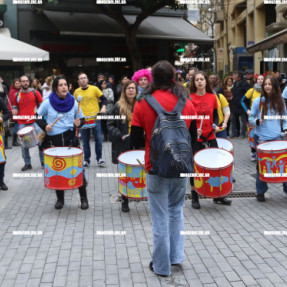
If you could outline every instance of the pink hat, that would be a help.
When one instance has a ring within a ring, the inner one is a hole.
[[[147,69],[141,69],[134,73],[133,78],[132,76],[132,80],[136,82],[138,85],[139,83],[140,78],[145,77],[147,78],[149,83],[153,81],[152,80],[151,71]]]

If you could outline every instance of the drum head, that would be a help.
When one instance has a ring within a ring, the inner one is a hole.
[[[123,153],[119,155],[118,160],[120,162],[123,164],[128,165],[139,166],[137,159],[138,159],[144,166],[145,162],[144,158],[145,152],[144,150],[131,150],[133,151],[128,151]]]
[[[258,150],[265,151],[278,151],[287,149],[287,141],[283,141],[277,140],[279,141],[271,141],[260,144],[257,147]]]
[[[25,127],[19,130],[18,133],[19,135],[24,134],[26,134],[32,131],[34,128],[33,126],[27,126],[29,127]]]
[[[194,162],[198,165],[202,167],[213,169],[213,168],[216,169],[226,167],[232,163],[233,161],[233,155],[229,152],[225,150],[218,148],[207,148],[196,153],[194,157]]]
[[[53,148],[49,148],[45,150],[44,149],[44,154],[48,156],[57,157],[63,157],[68,156],[79,155],[84,152],[81,150],[83,149],[72,147],[51,147]]]
[[[216,138],[218,145],[218,147],[224,149],[228,151],[233,151],[233,145],[229,140],[222,138]]]

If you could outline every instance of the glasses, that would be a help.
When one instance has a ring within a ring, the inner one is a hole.
[[[135,90],[137,88],[133,87],[128,87],[125,89],[130,90]]]

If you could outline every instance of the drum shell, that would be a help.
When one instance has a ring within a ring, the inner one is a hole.
[[[251,148],[255,148],[255,144],[254,137],[255,127],[248,124],[247,125],[248,141],[249,145]]]
[[[146,199],[147,199],[146,180],[145,170],[139,164],[133,165],[135,164],[128,164],[120,160],[121,155],[131,152],[130,150],[125,152],[119,155],[118,160],[119,164],[118,165],[118,170],[120,174],[124,174],[127,176],[120,176],[119,179],[119,192],[124,196],[128,198],[141,200]],[[133,153],[135,150],[132,151]]]
[[[218,198],[227,196],[232,190],[233,184],[232,185],[233,180],[232,173],[233,165],[233,161],[225,166],[220,168],[211,168],[201,165],[196,162],[196,154],[197,154],[208,149],[206,149],[199,151],[195,154],[194,159],[194,172],[197,174],[202,173],[209,174],[209,177],[194,177],[194,183],[195,189],[197,193],[205,197],[212,198]],[[220,184],[218,186],[214,185],[215,181]],[[218,149],[216,148],[209,148],[209,150],[214,149]],[[223,150],[227,153],[228,151]],[[233,159],[233,154],[232,157]]]
[[[234,150],[232,142],[230,140],[222,138],[216,138],[218,146],[218,148],[224,149],[225,150],[229,152],[234,156]],[[220,140],[222,143],[226,143],[225,142],[229,144],[224,145],[226,144],[221,145]],[[226,147],[228,146],[232,147],[230,149]]]
[[[281,173],[287,173],[287,148],[283,148],[279,150],[263,150],[262,151],[261,146],[263,143],[257,146],[258,165],[259,175],[259,179],[264,182],[275,183],[282,183],[287,182],[287,177],[265,177],[264,174],[267,173],[272,173],[276,174]],[[273,161],[274,159],[277,167],[277,161],[279,167],[274,168],[272,165],[273,165]],[[271,141],[268,143],[277,142],[287,142],[285,141]],[[281,159],[283,164],[280,164]],[[283,160],[282,159],[285,159],[285,163]]]
[[[31,148],[37,145],[38,145],[39,141],[37,137],[37,134],[35,128],[32,126],[29,127],[33,128],[28,132],[24,134],[25,133],[21,133],[21,130],[28,128],[26,127],[25,127],[19,130],[17,133],[19,139],[22,147],[25,148]]]
[[[0,164],[2,164],[6,162],[6,158],[5,153],[4,146],[3,133],[0,133]]]
[[[95,127],[96,125],[97,118],[96,117],[98,116],[94,115],[96,116],[89,116],[85,117],[85,124],[80,128],[83,129],[87,129]]]
[[[76,189],[83,186],[83,153],[82,149],[74,147],[72,148],[82,151],[78,154],[74,155],[67,155],[59,156],[47,155],[47,151],[54,148],[61,149],[67,149],[70,147],[53,147],[44,150],[44,187],[54,190],[71,190]]]

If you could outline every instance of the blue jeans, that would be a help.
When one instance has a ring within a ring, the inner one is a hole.
[[[216,134],[217,139],[218,138],[222,138],[227,139],[227,130],[225,129],[221,131],[217,133]]]
[[[25,165],[30,165],[31,163],[31,158],[29,152],[29,148],[24,148],[22,145],[22,158],[24,159]],[[19,130],[25,127],[29,126],[33,126],[38,134],[40,132],[42,131],[36,123],[31,123],[33,124],[19,124]],[[39,155],[41,163],[44,163],[44,156],[43,151],[40,150],[40,146],[38,143]]]
[[[256,183],[256,188],[257,194],[264,194],[268,189],[268,185],[267,183],[260,180],[259,177],[259,171],[258,164],[257,162],[257,166]],[[254,135],[255,146],[257,149],[257,145],[260,143],[263,143],[263,141],[261,141],[259,142],[259,137],[256,135]],[[287,195],[287,182],[286,182],[284,183],[283,184],[283,190]],[[277,139],[281,139],[280,137]]]
[[[13,134],[17,134],[18,130],[19,130],[19,125],[17,121],[14,122]]]
[[[170,275],[170,264],[182,263],[184,258],[184,237],[181,233],[184,229],[183,207],[187,185],[187,178],[171,178],[171,179],[160,177],[156,175],[152,175],[146,174],[146,179],[149,203],[151,213],[153,229],[153,239],[154,247],[152,259],[153,263],[154,272],[163,275]]]
[[[91,152],[90,145],[90,130],[92,130],[94,135],[95,141],[95,149],[96,157],[97,161],[102,158],[102,145],[101,126],[101,122],[102,121],[98,120],[95,127],[87,129],[82,129],[80,130],[83,143],[84,155],[84,160],[89,163],[90,163]]]

